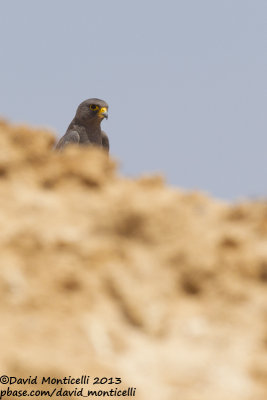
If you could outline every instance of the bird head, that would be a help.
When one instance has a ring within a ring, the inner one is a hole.
[[[91,122],[95,121],[100,123],[104,118],[108,119],[108,105],[105,101],[95,98],[91,98],[93,99],[88,99],[84,101],[79,105],[76,113],[76,117],[80,120]]]

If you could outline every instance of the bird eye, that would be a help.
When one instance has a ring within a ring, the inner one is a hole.
[[[92,104],[88,107],[90,107],[90,109],[94,111],[99,109],[100,108],[96,105]]]

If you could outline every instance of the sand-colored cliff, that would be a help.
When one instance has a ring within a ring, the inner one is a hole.
[[[0,128],[0,373],[20,377],[67,376],[120,377],[123,383],[116,388],[136,387],[136,397],[122,397],[147,400],[267,400],[267,203],[259,202],[229,205],[198,193],[188,193],[166,186],[159,177],[145,177],[135,180],[126,179],[116,175],[115,164],[99,149],[70,147],[60,154],[52,151],[54,138],[49,133],[25,127],[15,126],[2,122]],[[93,385],[91,380],[89,385],[83,385],[84,389],[109,390],[117,385]],[[21,385],[11,385],[13,389],[22,389]],[[3,391],[9,385],[0,385]]]

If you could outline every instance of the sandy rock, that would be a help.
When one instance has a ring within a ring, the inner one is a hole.
[[[136,387],[136,400],[175,400],[265,400],[267,396],[267,203],[262,201],[230,205],[196,192],[190,193],[166,186],[161,177],[141,177],[135,181],[116,176],[115,163],[101,150],[71,146],[61,153],[53,152],[54,137],[49,133],[24,126],[14,126],[2,121],[0,125],[0,313],[0,362],[2,374],[22,377],[63,376],[121,377],[123,383],[117,389]],[[93,385],[91,380],[89,385],[83,385],[84,389],[109,390],[117,385]],[[55,385],[42,385],[24,385],[23,389],[28,387],[53,389]],[[64,385],[65,389],[74,390],[73,385]],[[12,385],[12,389],[22,389],[21,385]],[[8,386],[0,384],[0,391]]]

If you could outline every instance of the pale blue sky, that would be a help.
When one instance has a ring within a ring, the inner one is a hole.
[[[0,115],[15,122],[23,121],[39,126],[51,127],[60,136],[64,133],[80,102],[87,98],[100,97],[110,104],[110,118],[102,124],[110,138],[112,155],[120,161],[122,172],[129,176],[158,172],[163,173],[171,184],[188,189],[199,189],[225,199],[267,195],[267,117],[266,109],[267,77],[267,0],[134,0],[45,0],[0,0]]]

